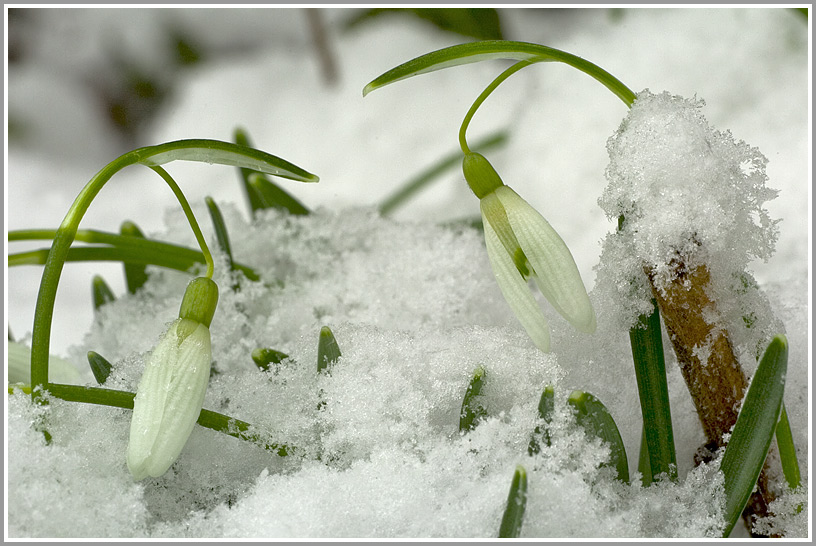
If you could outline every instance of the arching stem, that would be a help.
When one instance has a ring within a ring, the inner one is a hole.
[[[513,65],[502,73],[488,85],[485,89],[474,102],[467,113],[462,123],[459,134],[460,147],[465,155],[471,153],[466,141],[466,131],[472,118],[480,106],[495,89],[505,80],[513,74],[521,69],[534,63],[536,61],[521,61]]]

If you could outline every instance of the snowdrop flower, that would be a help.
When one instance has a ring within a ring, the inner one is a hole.
[[[502,181],[488,160],[478,153],[466,153],[463,164],[464,175],[473,192],[480,200],[487,252],[493,271],[503,295],[518,319],[538,348],[549,352],[550,338],[548,323],[526,282],[532,277],[539,289],[555,310],[581,332],[594,333],[596,326],[595,314],[573,258],[565,243],[542,216]]]
[[[211,347],[209,327],[216,307],[218,296],[217,285],[209,278],[201,277],[193,280],[187,287],[177,319],[172,323],[148,358],[135,398],[127,455],[127,466],[136,481],[148,476],[157,477],[164,474],[180,454],[200,414],[210,374],[211,358]]]

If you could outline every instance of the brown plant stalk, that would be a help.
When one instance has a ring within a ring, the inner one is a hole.
[[[724,435],[730,433],[738,417],[740,403],[748,387],[748,379],[738,360],[726,328],[706,320],[718,316],[716,302],[712,301],[707,292],[710,281],[710,272],[704,264],[688,268],[683,260],[672,261],[675,276],[667,285],[657,286],[654,269],[645,268],[667,332],[673,346],[682,374],[690,393],[708,443],[698,453],[700,460],[704,460],[725,445]],[[768,505],[777,496],[774,487],[778,473],[771,472],[769,455],[758,481],[758,487],[752,495],[743,513],[743,519],[751,530],[754,519],[769,515]]]

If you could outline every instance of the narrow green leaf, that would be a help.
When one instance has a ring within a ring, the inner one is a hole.
[[[737,420],[720,463],[720,468],[723,473],[726,502],[725,514],[726,526],[723,536],[728,537],[747,503],[751,493],[755,486],[765,460],[780,417],[787,369],[788,345],[785,335],[777,335],[769,344],[752,379]]]
[[[779,422],[776,429],[777,444],[780,456],[783,473],[790,488],[793,489],[797,488],[801,482],[801,475],[789,421],[786,411],[785,406],[783,401],[781,409]]]
[[[653,481],[653,477],[649,453],[646,439],[645,426],[642,431],[639,454],[638,465],[638,472],[640,472],[642,477],[641,480],[644,487],[649,486]]]
[[[330,366],[337,362],[341,355],[338,344],[331,330],[328,326],[323,326],[320,331],[319,337],[317,371],[320,373],[327,372]]]
[[[199,139],[187,139],[141,148],[132,152],[139,163],[149,166],[159,166],[175,160],[183,160],[226,165],[249,169],[286,178],[303,182],[319,182],[318,177],[291,163],[278,157],[250,147],[232,143],[215,140]]]
[[[365,86],[363,96],[374,90],[394,82],[442,69],[491,59],[508,59],[533,63],[555,61],[567,64],[591,76],[605,86],[629,106],[634,102],[635,94],[616,78],[596,65],[572,54],[545,46],[524,42],[500,41],[485,41],[462,44],[435,51],[418,57],[400,65],[384,73]]]
[[[625,448],[616,423],[607,409],[597,398],[588,393],[576,390],[572,392],[567,402],[575,408],[577,422],[585,429],[588,434],[597,436],[610,445],[610,466],[614,466],[617,471],[617,478],[625,483],[629,482],[628,460],[625,452]]]
[[[214,200],[210,196],[206,196],[205,201],[207,206],[212,220],[217,241],[220,249],[226,255],[229,266],[231,270],[233,266],[233,258],[227,229],[221,212]]]
[[[379,212],[384,216],[389,214],[399,207],[403,205],[412,197],[421,190],[427,187],[447,170],[461,165],[462,153],[457,147],[457,150],[446,156],[402,185],[399,189],[383,201],[379,207]],[[483,151],[497,147],[505,143],[507,138],[507,131],[500,131],[489,136],[473,145],[471,149]]]
[[[199,425],[257,445],[280,456],[286,456],[297,452],[297,450],[284,444],[271,443],[264,435],[249,423],[206,409],[202,409],[197,421]],[[71,402],[77,402],[114,407],[132,410],[135,394],[127,391],[53,383],[48,383],[45,388],[52,395],[60,399]]]
[[[138,263],[126,262],[123,264],[126,283],[128,290],[131,294],[135,294],[146,282],[148,278],[145,266]],[[124,221],[120,228],[121,235],[131,237],[136,237],[144,240],[144,235],[137,225],[129,221]]]
[[[94,309],[97,310],[104,305],[115,300],[115,297],[111,289],[100,275],[94,275],[92,282],[92,294],[94,306]]]
[[[256,171],[250,169],[239,167],[238,171],[249,203],[251,214],[254,216],[255,211],[260,210],[264,208],[261,199],[256,190],[251,187],[249,183],[249,176]],[[237,144],[244,146],[251,147],[249,138],[245,130],[241,128],[236,128],[234,134],[234,139]]]
[[[554,412],[554,387],[548,384],[543,391],[539,402],[538,409],[539,417],[545,421],[544,426],[536,426],[528,446],[528,454],[532,455],[540,452],[539,438],[543,439],[547,446],[551,446],[551,439],[548,427]]]
[[[673,480],[677,480],[677,467],[671,415],[659,313],[655,304],[654,311],[648,315],[640,315],[638,324],[630,330],[630,340],[644,425],[645,446],[650,466],[649,478],[665,474]]]
[[[251,356],[254,362],[260,370],[267,371],[272,363],[276,365],[290,356],[286,354],[270,348],[258,348],[252,351]]]
[[[459,432],[466,432],[472,430],[476,427],[478,421],[486,416],[486,410],[480,402],[481,391],[484,383],[486,371],[484,367],[480,365],[476,369],[471,380],[464,396],[460,411]]]
[[[205,258],[199,250],[151,239],[143,239],[92,230],[79,230],[74,238],[78,241],[93,243],[105,243],[113,246],[92,246],[72,247],[68,249],[67,261],[121,261],[136,264],[155,265],[187,272],[193,265],[205,263]],[[8,255],[8,267],[24,265],[44,265],[51,249],[40,249],[32,251]],[[57,230],[21,230],[9,232],[8,241],[53,239]],[[234,268],[240,271],[250,280],[257,281],[261,279],[256,272],[243,264],[233,263]]]
[[[257,196],[261,209],[274,208],[284,210],[293,215],[308,215],[309,211],[303,204],[268,179],[262,173],[253,173],[249,175],[249,185]]]
[[[499,538],[518,538],[521,533],[527,497],[527,477],[525,468],[519,464],[515,471],[510,488],[506,508],[500,525],[499,534]]]
[[[87,356],[91,370],[98,384],[104,384],[112,371],[112,366],[104,357],[93,351],[88,351]]]

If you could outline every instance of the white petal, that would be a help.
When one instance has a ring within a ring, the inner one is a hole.
[[[503,186],[494,191],[505,208],[508,220],[523,252],[535,272],[536,283],[542,293],[556,310],[577,329],[590,334],[596,330],[596,320],[594,311],[574,260],[566,244],[545,219],[532,207],[509,187]]]
[[[543,351],[549,351],[550,339],[548,323],[525,281],[514,264],[509,254],[500,241],[487,216],[483,213],[483,221],[487,253],[498,284],[505,299],[522,325],[537,347]]]
[[[179,343],[178,327],[184,320],[180,319],[172,324],[149,358],[137,391],[132,419],[128,452],[128,466],[135,479],[139,480],[149,475],[155,477],[164,474],[177,458],[184,446],[200,414],[209,378],[211,359],[211,351],[209,330],[201,324],[196,324],[194,330]]]

